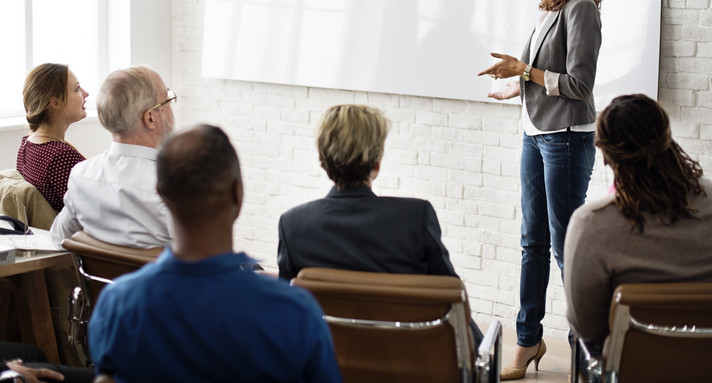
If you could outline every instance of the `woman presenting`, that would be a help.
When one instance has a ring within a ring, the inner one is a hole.
[[[550,247],[563,275],[563,251],[566,228],[573,211],[584,203],[595,159],[594,136],[596,115],[592,91],[594,86],[598,56],[601,43],[600,0],[541,0],[539,7],[542,12],[534,31],[523,52],[521,61],[505,54],[491,53],[500,61],[478,74],[500,79],[520,76],[519,82],[509,83],[503,91],[489,94],[492,98],[500,100],[522,96],[524,132],[520,174],[521,184],[522,224],[521,228],[522,264],[520,286],[520,309],[517,319],[517,345],[513,361],[502,372],[502,381],[523,378],[530,363],[534,360],[536,369],[546,350],[541,322],[545,314],[546,291],[549,279]]]

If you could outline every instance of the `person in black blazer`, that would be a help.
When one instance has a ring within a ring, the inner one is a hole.
[[[379,172],[389,123],[380,110],[365,105],[339,105],[332,107],[325,112],[318,130],[317,144],[321,166],[335,184],[325,198],[317,200],[292,208],[280,216],[278,254],[279,277],[293,279],[303,267],[322,267],[373,272],[444,275],[458,277],[450,261],[448,252],[441,240],[441,229],[434,209],[428,201],[412,198],[379,197],[370,188]],[[470,325],[476,346],[484,336],[472,319]]]
[[[318,131],[317,143],[321,165],[335,184],[325,198],[313,201],[293,208],[282,215],[279,222],[279,237],[278,254],[279,276],[286,279],[293,279],[301,269],[307,267],[324,267],[360,271],[413,274],[428,274],[457,276],[450,261],[448,252],[441,240],[441,229],[434,209],[428,201],[412,198],[378,197],[371,189],[371,184],[379,172],[388,130],[388,122],[380,110],[364,105],[338,105],[326,111]]]

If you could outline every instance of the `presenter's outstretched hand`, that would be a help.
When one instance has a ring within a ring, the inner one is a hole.
[[[505,85],[505,89],[497,92],[488,93],[488,97],[498,100],[504,100],[519,96],[520,94],[520,86],[518,81],[510,81]]]
[[[526,67],[526,65],[515,57],[498,53],[491,53],[491,56],[501,60],[478,74],[478,76],[489,75],[495,79],[504,79],[523,74]]]

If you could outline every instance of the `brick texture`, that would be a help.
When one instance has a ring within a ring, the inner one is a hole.
[[[365,103],[384,109],[392,124],[380,175],[374,184],[374,191],[380,195],[417,197],[430,200],[440,217],[444,239],[459,274],[466,282],[475,319],[480,321],[501,320],[505,326],[513,327],[518,307],[520,260],[519,225],[521,217],[518,170],[522,131],[519,126],[521,106],[339,90],[202,78],[200,72],[204,4],[202,0],[176,0],[173,4],[174,36],[179,37],[173,45],[174,83],[181,101],[176,105],[179,129],[201,122],[216,124],[227,130],[241,158],[245,185],[245,204],[235,227],[235,246],[251,255],[270,268],[276,269],[277,225],[280,214],[291,207],[325,195],[332,184],[319,165],[314,140],[315,128],[323,110],[337,103]],[[712,12],[709,0],[663,0],[659,100],[671,116],[674,136],[693,158],[699,160],[706,171],[712,172],[712,92],[710,88],[712,68]],[[558,268],[553,265],[544,324],[546,336],[565,337],[568,331],[565,300]],[[589,192],[589,199],[605,194],[612,181],[610,170],[604,167],[599,152]]]

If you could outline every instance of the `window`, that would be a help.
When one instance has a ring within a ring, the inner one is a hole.
[[[88,109],[95,109],[94,98],[98,90],[100,73],[104,74],[105,70],[99,66],[105,62],[106,53],[99,47],[100,36],[106,36],[105,26],[100,26],[98,20],[105,2],[101,1],[69,0],[5,0],[0,2],[0,36],[3,36],[1,48],[4,56],[0,63],[0,119],[25,116],[22,98],[22,89],[26,75],[33,66],[48,62],[67,64],[77,77],[82,85],[90,94],[87,103]]]

